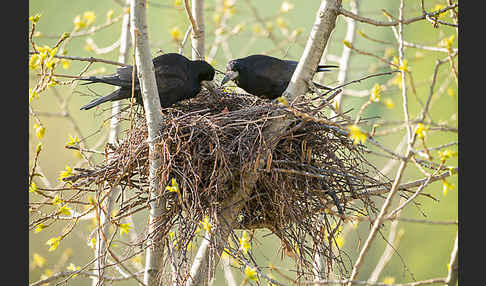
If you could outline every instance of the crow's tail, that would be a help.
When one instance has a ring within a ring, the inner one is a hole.
[[[130,94],[127,92],[123,92],[121,88],[107,95],[94,100],[80,108],[82,110],[87,110],[92,108],[100,104],[110,101],[115,101],[123,99],[130,98]]]
[[[79,85],[83,85],[95,83],[104,83],[116,86],[123,86],[124,84],[120,79],[118,76],[114,75],[115,76],[101,76],[99,77],[95,76],[83,77],[76,79],[78,80],[87,81],[87,82],[82,83]]]
[[[340,66],[334,65],[318,65],[316,72],[330,71],[332,67],[333,68],[337,68]]]

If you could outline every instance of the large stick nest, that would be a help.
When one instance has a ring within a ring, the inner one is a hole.
[[[193,239],[198,222],[207,215],[212,216],[220,211],[224,201],[242,186],[247,175],[256,176],[257,180],[234,227],[241,229],[267,228],[280,238],[285,249],[299,255],[301,262],[310,262],[316,250],[334,257],[326,245],[332,245],[333,234],[337,231],[336,222],[342,214],[369,214],[375,211],[368,191],[390,184],[366,159],[362,146],[356,145],[348,138],[345,127],[327,120],[321,112],[311,116],[313,104],[302,104],[298,109],[262,100],[252,96],[221,91],[222,96],[214,96],[204,91],[196,98],[163,110],[164,122],[160,129],[160,142],[156,148],[157,157],[161,160],[161,167],[157,172],[160,179],[161,198],[165,198],[166,206],[170,211],[166,219],[165,233],[177,222],[184,224],[184,231],[180,233],[179,244],[186,245]],[[117,217],[121,218],[147,205],[148,196],[149,150],[147,139],[147,127],[143,116],[138,116],[132,122],[132,127],[127,129],[119,147],[111,148],[102,164],[90,170],[83,170],[69,179],[77,186],[89,186],[93,184],[101,184],[106,188],[118,186],[136,191],[127,192]],[[283,120],[284,116],[293,119],[293,123],[283,133],[275,147],[269,150],[270,140],[264,137],[266,127],[274,120]],[[307,242],[310,237],[315,244],[324,245],[320,250]],[[166,185],[172,187],[174,178],[179,188],[166,189]]]

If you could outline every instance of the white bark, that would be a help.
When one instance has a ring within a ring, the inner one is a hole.
[[[351,56],[351,49],[345,45],[343,45],[343,49],[339,64],[339,71],[337,80],[339,85],[343,84],[346,82],[348,75],[348,69]],[[356,21],[351,18],[344,18],[347,24],[347,28],[345,38],[346,41],[352,44],[354,40],[356,32]],[[359,0],[352,0],[349,2],[350,6],[350,11],[358,15],[359,13]],[[342,111],[341,107],[342,99],[342,93],[336,96],[335,101],[337,106],[337,110],[340,114]],[[337,115],[333,112],[332,113],[333,115]]]
[[[205,50],[205,35],[204,12],[203,5],[204,7],[204,0],[192,0],[191,10],[185,7],[192,25],[191,42],[192,60],[204,60]],[[209,245],[211,237],[210,233],[206,232],[192,264],[189,277],[186,283],[186,286],[199,285],[208,285],[209,256]],[[206,83],[203,83],[203,86],[208,87]]]
[[[337,17],[342,1],[340,0],[322,0],[312,29],[307,41],[305,48],[288,86],[283,94],[287,99],[288,102],[292,102],[297,96],[305,94],[308,90],[308,84],[313,77],[331,34],[335,27]],[[286,119],[273,122],[266,130],[266,137],[271,137],[278,134],[290,124],[290,120]]]
[[[390,226],[390,230],[387,239],[388,243],[382,255],[378,261],[375,267],[368,280],[369,284],[375,284],[380,276],[380,275],[385,267],[391,259],[393,255],[398,247],[398,243],[400,242],[401,236],[400,232],[397,233],[398,226],[399,220],[397,219],[391,222]],[[400,211],[397,215],[398,216],[400,215]]]
[[[209,247],[211,236],[210,232],[206,232],[200,246],[199,247],[196,255],[193,261],[190,272],[190,276],[187,281],[186,286],[201,285],[207,285],[209,280],[208,279],[209,257],[208,252],[209,254]]]
[[[326,278],[325,274],[326,274],[326,257],[319,254],[317,252],[314,258],[314,266],[313,270],[314,276],[314,281],[316,281],[316,286],[321,285],[317,282],[320,281],[325,280]],[[324,219],[322,218],[321,218],[319,219]]]
[[[221,257],[221,254],[228,240],[228,238],[233,229],[231,228],[244,205],[244,202],[248,200],[249,185],[254,185],[255,181],[251,181],[257,177],[252,173],[250,174],[242,174],[247,179],[243,179],[244,182],[249,182],[243,186],[234,186],[237,190],[234,195],[222,203],[221,208],[222,210],[217,219],[220,223],[215,225],[210,234],[206,234],[205,240],[201,245],[191,268],[191,278],[185,286],[206,285],[214,278],[215,269],[217,266]],[[215,249],[210,249],[209,240],[215,245]]]
[[[456,235],[454,246],[452,251],[451,254],[449,265],[449,270],[448,275],[446,279],[446,285],[449,286],[455,286],[457,283],[459,275],[458,264],[458,232]]]
[[[102,204],[99,210],[99,226],[97,230],[95,235],[96,241],[95,251],[94,256],[95,256],[94,265],[95,272],[93,273],[97,276],[93,276],[92,281],[92,285],[95,286],[104,285],[104,270],[106,262],[106,247],[108,236],[108,232],[110,224],[109,217],[112,210],[113,202],[112,198],[115,191],[115,187],[109,190],[110,193]]]
[[[129,31],[130,25],[130,16],[129,18],[130,12],[123,17],[122,24],[121,36],[120,41],[120,51],[118,59],[118,62],[127,63],[128,59],[128,52],[130,45],[130,29]],[[108,139],[108,143],[114,144],[117,140],[120,128],[119,126],[120,118],[120,101],[114,101],[112,104],[112,117],[110,121],[110,131]],[[126,0],[125,4],[128,6],[130,4],[130,0]]]
[[[226,282],[227,285],[230,286],[237,286],[236,282],[231,269],[230,264],[230,258],[228,257],[224,258],[221,258],[221,261],[224,275]]]
[[[149,156],[150,160],[149,167],[149,191],[151,201],[149,215],[149,225],[148,229],[149,235],[147,242],[149,245],[146,252],[146,261],[143,281],[147,286],[158,285],[157,280],[157,274],[161,268],[162,264],[163,252],[162,240],[156,232],[158,224],[158,219],[163,214],[165,202],[155,199],[158,195],[159,183],[159,179],[155,173],[161,164],[160,156],[156,150],[156,145],[160,140],[159,133],[162,123],[162,115],[160,111],[160,100],[158,94],[148,36],[146,16],[146,0],[131,0],[130,9],[132,13],[131,24],[132,39],[134,40],[137,75],[139,79],[148,130],[148,134]]]
[[[299,95],[306,93],[308,89],[308,82],[312,80],[313,77],[331,34],[335,26],[339,8],[341,7],[341,0],[323,0],[317,13],[314,24],[303,53],[289,84],[284,94],[290,102]]]
[[[102,204],[101,208],[105,209],[105,212],[99,210],[99,219],[100,224],[96,236],[96,245],[94,254],[97,258],[94,263],[94,267],[97,274],[92,280],[92,285],[95,286],[104,284],[104,269],[106,262],[105,258],[106,256],[106,242],[105,237],[107,237],[108,231],[111,224],[109,218],[112,210],[114,197],[115,197],[119,188],[117,187],[110,190],[110,193]],[[126,14],[123,18],[122,23],[122,27],[120,39],[120,52],[118,62],[127,63],[128,49],[130,45],[129,38],[129,14]],[[120,128],[119,129],[120,115],[120,102],[115,100],[112,104],[112,117],[110,121],[110,127],[108,141],[111,144],[116,143]],[[126,5],[129,5],[130,0],[126,0]]]
[[[188,0],[185,1],[186,8],[192,28],[191,37],[191,42],[192,60],[205,60],[205,35],[204,12],[204,0],[193,0],[191,10],[187,6]],[[209,90],[212,94],[217,94],[217,85],[213,82],[203,81],[202,86]]]
[[[192,60],[204,60],[205,52],[205,33],[204,14],[204,10],[203,8],[204,4],[204,0],[192,0],[192,13],[196,27],[193,27],[191,35],[192,47]]]

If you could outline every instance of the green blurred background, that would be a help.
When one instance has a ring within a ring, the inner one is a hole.
[[[46,129],[44,138],[38,139],[31,128],[35,122],[30,117],[29,150],[31,162],[37,142],[42,142],[43,150],[39,157],[39,163],[48,180],[55,184],[60,171],[79,162],[79,155],[63,147],[70,136],[77,132],[69,118],[46,116],[61,109],[56,96],[69,99],[66,106],[73,121],[77,123],[81,132],[80,139],[91,147],[109,130],[105,120],[110,116],[109,106],[82,112],[78,108],[91,100],[94,92],[104,95],[112,88],[99,85],[91,88],[63,86],[57,88],[57,95],[49,89],[30,103],[34,111],[45,115],[39,117]],[[257,53],[298,60],[311,30],[320,1],[289,0],[295,7],[287,13],[278,15],[282,0],[250,1],[269,25],[273,25],[273,33],[279,40],[284,37],[276,19],[283,18],[289,32],[302,30],[296,41],[277,48],[270,38],[258,34],[258,24],[246,0],[237,0],[234,6],[234,15],[226,21],[230,28],[244,22],[241,32],[228,39],[229,50],[234,58]],[[379,278],[394,277],[396,283],[447,276],[450,252],[454,243],[457,227],[453,225],[434,225],[400,222],[399,227],[404,233],[396,253]],[[64,226],[58,223],[39,233],[29,232],[29,282],[37,281],[46,271],[54,273],[65,270],[70,263],[81,267],[93,259],[93,250],[87,245],[86,236],[92,229],[91,220],[80,223],[73,233],[55,251],[49,252],[45,242],[50,238],[58,235]],[[54,45],[63,32],[71,32],[74,26],[73,19],[87,11],[93,11],[96,16],[95,25],[104,24],[108,10],[113,10],[116,18],[124,9],[114,1],[68,1],[54,0],[48,1],[30,0],[29,15],[43,14],[36,28],[42,36],[34,38],[37,45]],[[189,24],[184,8],[176,1],[149,1],[148,22],[151,48],[154,57],[160,48],[165,52],[178,52],[179,44],[171,38],[170,29],[178,27],[183,36]],[[425,190],[439,201],[418,197],[419,206],[410,205],[403,210],[402,217],[445,221],[458,220],[458,194],[457,175],[446,179],[456,187],[444,196],[441,181],[433,183]],[[411,118],[417,117],[428,95],[435,62],[448,56],[444,53],[408,48],[404,51],[413,77],[416,93],[408,91]],[[450,68],[446,63],[440,69],[430,114],[435,122],[457,127],[457,84],[450,75]],[[121,21],[94,34],[72,39],[66,48],[68,56],[95,57],[118,61],[118,48],[107,54],[97,55],[86,48],[88,37],[99,47],[107,47],[119,39]],[[354,47],[390,59],[397,55],[396,42],[391,28],[358,23],[357,28],[368,36],[393,44],[384,44],[372,41],[357,34]],[[457,32],[454,28],[442,25],[437,29],[425,20],[404,26],[404,38],[409,42],[430,46],[438,46],[441,40]],[[259,262],[266,266],[270,262],[288,269],[292,267],[288,258],[281,260],[278,241],[272,236],[265,236],[266,231],[257,231],[253,251]],[[403,120],[402,100],[399,88],[388,88],[381,98],[391,98],[395,108],[387,108],[381,104],[371,104],[363,116],[389,120]],[[352,52],[348,79],[353,80],[375,72],[390,70],[375,58]],[[398,17],[399,0],[360,1],[360,15],[385,21],[381,8]],[[349,272],[370,227],[369,223],[361,223],[358,228],[352,230],[346,238],[343,248],[349,257],[348,268]],[[367,279],[374,268],[386,245],[385,240],[378,235],[357,279]],[[216,5],[221,2],[206,0],[206,50],[208,53],[215,37]],[[327,54],[337,56],[341,54],[346,26],[343,17],[339,17],[337,25],[327,49]],[[429,130],[426,139],[427,146],[432,147],[457,141],[457,133]],[[404,128],[377,139],[389,148],[394,149],[405,133]],[[393,77],[385,76],[363,81],[348,87],[355,90],[370,90],[375,83],[384,84]],[[351,114],[355,115],[367,98],[346,97],[342,104],[344,110],[352,109]],[[420,1],[406,1],[405,12],[406,18],[421,15]],[[77,75],[86,63],[72,61],[68,69],[56,68],[58,74]],[[424,177],[416,167],[410,163],[401,182],[406,182]],[[212,63],[217,69],[224,71],[227,59],[221,46]],[[136,231],[141,232],[146,224],[146,211],[134,216]],[[85,285],[92,282],[87,277],[79,276],[69,281],[69,285]],[[114,72],[115,66],[96,62],[89,70],[104,68],[105,73]],[[447,1],[426,1],[426,8],[431,12],[438,4],[445,5]],[[323,83],[330,85],[336,83],[336,73],[328,73]],[[34,252],[47,260],[42,266],[33,264]],[[36,73],[31,70],[29,76],[29,87],[35,86],[37,80]],[[226,285],[220,268],[214,285]],[[379,169],[387,162],[380,157],[372,157]],[[190,57],[190,40],[185,46],[184,55]],[[457,166],[457,157],[447,160],[447,165]],[[386,237],[389,229],[388,221],[381,233]],[[117,285],[133,285],[134,281],[121,281]],[[242,280],[242,275],[234,270],[238,283]],[[349,9],[349,1],[343,1],[343,6]],[[448,12],[442,20],[451,21]],[[457,144],[448,148],[457,152]],[[30,194],[31,200],[39,200],[34,194]],[[217,75],[216,81],[220,81],[223,76]],[[432,153],[437,163],[437,152]],[[417,149],[422,149],[421,143],[417,143]],[[98,163],[103,158],[94,158]]]

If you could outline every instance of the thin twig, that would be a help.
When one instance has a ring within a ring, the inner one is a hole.
[[[372,19],[360,16],[353,13],[342,8],[340,8],[339,13],[347,17],[353,18],[354,20],[376,26],[397,26],[401,23],[405,24],[405,25],[413,23],[422,20],[426,19],[427,16],[425,14],[420,16],[404,19],[401,21],[396,20],[391,22],[385,21],[379,21]],[[458,7],[458,3],[451,5],[437,11],[431,14],[428,14],[428,17],[438,15],[452,9]]]
[[[86,57],[63,56],[59,55],[54,55],[55,58],[64,59],[74,60],[79,61],[86,61],[91,63],[100,62],[114,65],[123,66],[128,66],[128,64],[122,63],[117,62],[103,59],[91,57],[86,58]],[[38,54],[38,52],[33,51],[29,51],[29,55],[34,54]]]

